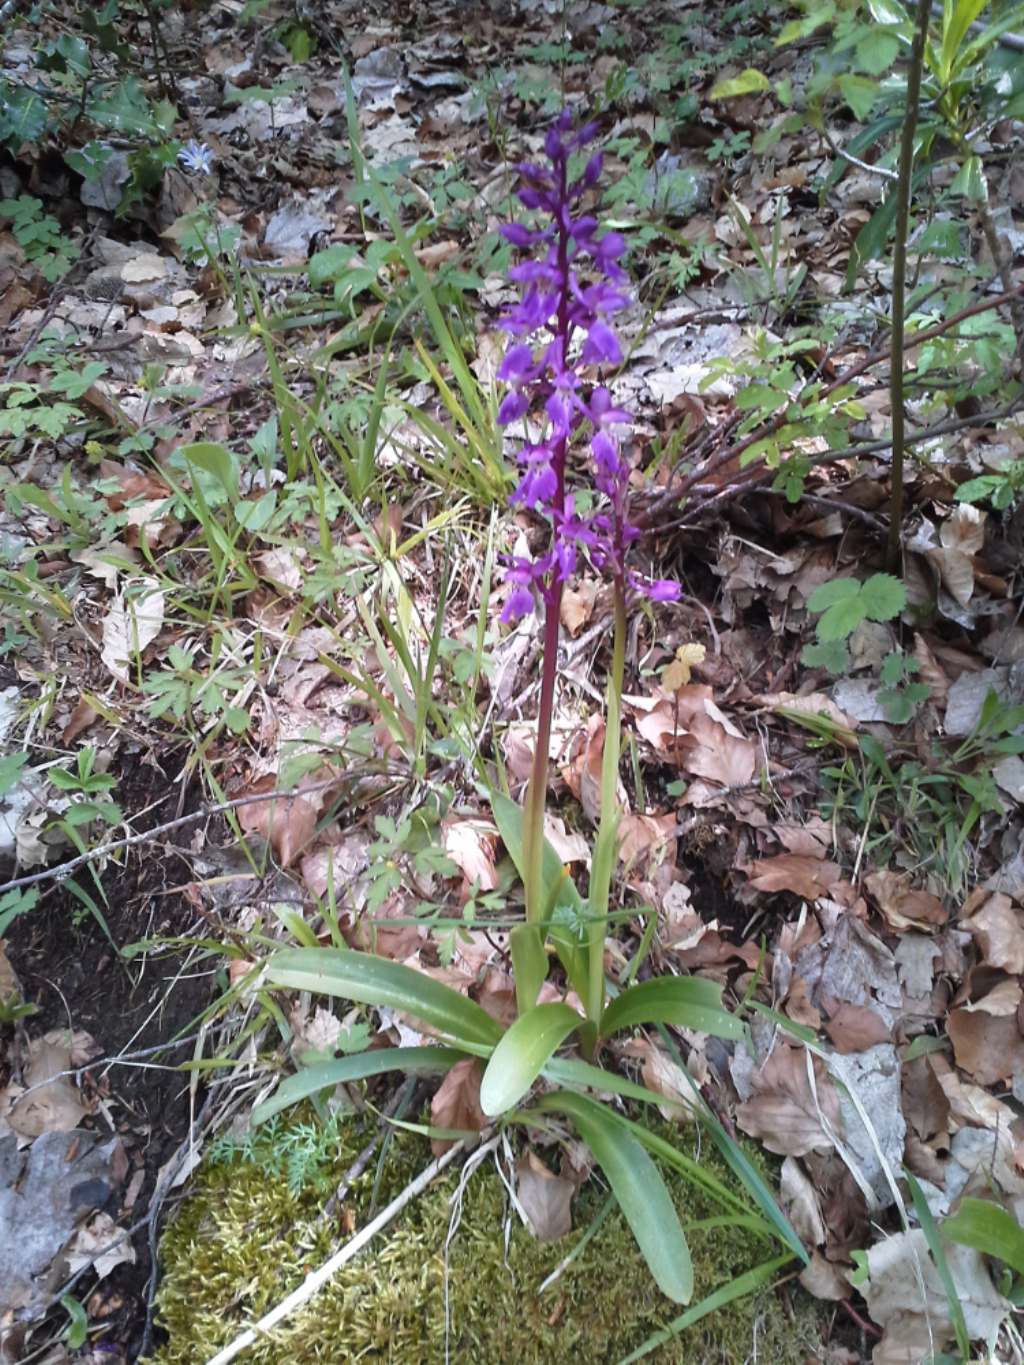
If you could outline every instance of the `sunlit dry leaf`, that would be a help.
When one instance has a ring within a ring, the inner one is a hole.
[[[833,827],[829,822],[816,815],[799,822],[772,823],[771,829],[788,853],[820,859],[826,859],[833,846]]]
[[[164,623],[165,595],[156,579],[146,576],[126,584],[123,592],[110,606],[103,623],[101,660],[117,679],[127,683],[141,655],[160,633]]]
[[[497,832],[493,824],[484,820],[464,819],[449,816],[443,823],[443,843],[445,850],[462,871],[467,883],[485,892],[494,890],[498,884],[495,860]]]
[[[814,1090],[809,1079],[805,1049],[790,1046],[779,1039],[762,1068],[752,1075],[754,1096],[737,1108],[737,1122],[744,1132],[760,1139],[769,1150],[783,1155],[800,1156],[813,1151],[826,1152],[834,1146],[830,1132],[839,1132],[841,1127],[838,1096],[819,1059],[813,1057]]]
[[[801,1271],[799,1282],[806,1291],[814,1297],[825,1300],[840,1300],[849,1297],[851,1292],[849,1283],[841,1268],[826,1259],[815,1247],[811,1252],[811,1262]]]
[[[767,892],[787,891],[812,901],[826,896],[841,879],[841,868],[836,864],[822,859],[792,854],[783,854],[758,860],[751,864],[747,870],[750,884],[754,889]]]
[[[667,858],[674,858],[676,818],[675,813],[659,816],[625,814],[621,819],[619,827],[619,860],[629,866],[650,860],[660,863]]]
[[[780,1201],[795,1230],[805,1245],[815,1247],[823,1245],[826,1240],[826,1229],[822,1214],[820,1197],[798,1161],[790,1155],[783,1162],[780,1179]]]
[[[980,906],[961,919],[962,924],[973,936],[981,953],[984,964],[1013,975],[1024,974],[1024,912],[1016,908],[1010,897],[1000,893],[993,893],[985,898]]]
[[[433,1098],[431,1106],[431,1126],[448,1129],[482,1131],[487,1121],[480,1105],[480,1088],[482,1073],[480,1062],[474,1058],[468,1058],[455,1064],[445,1077]],[[435,1157],[440,1155],[454,1145],[453,1140],[434,1138],[431,1144]]]
[[[278,547],[263,552],[255,558],[263,576],[276,585],[292,591],[300,589],[304,578],[298,552],[287,547]]]
[[[106,1277],[120,1264],[135,1264],[136,1254],[130,1237],[119,1240],[122,1231],[106,1212],[97,1212],[89,1221],[78,1228],[72,1241],[65,1253],[68,1272],[73,1274],[87,1266],[91,1266],[100,1280]]]
[[[622,1047],[623,1055],[639,1060],[642,1064],[641,1080],[647,1088],[664,1097],[666,1103],[657,1106],[663,1117],[670,1121],[691,1121],[695,1115],[695,1093],[694,1086],[667,1052],[648,1039],[634,1038]]]
[[[584,835],[577,831],[571,833],[567,832],[564,821],[551,813],[545,812],[544,825],[545,837],[563,864],[583,861],[588,862],[590,858],[590,846]]]
[[[542,1242],[555,1241],[565,1236],[572,1230],[571,1203],[576,1187],[573,1181],[553,1174],[532,1150],[527,1150],[516,1164],[516,1195],[535,1237]]]
[[[572,637],[576,637],[592,616],[599,586],[596,580],[584,580],[577,589],[566,588],[563,593],[560,610],[561,621]]]
[[[706,655],[706,645],[694,642],[688,642],[678,646],[674,658],[662,673],[662,683],[667,691],[674,692],[690,683],[692,667],[704,662]]]

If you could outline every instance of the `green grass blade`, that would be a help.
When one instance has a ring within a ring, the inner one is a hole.
[[[962,1307],[944,1250],[938,1228],[918,1181],[909,1169],[904,1168],[904,1177],[907,1181],[914,1207],[945,1292],[955,1335],[963,1360],[970,1360],[970,1342]]]

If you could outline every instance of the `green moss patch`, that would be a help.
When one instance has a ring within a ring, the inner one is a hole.
[[[450,1360],[485,1365],[559,1365],[569,1359],[613,1365],[680,1312],[655,1287],[619,1212],[607,1217],[582,1254],[542,1295],[539,1285],[579,1242],[605,1201],[598,1176],[574,1200],[574,1232],[557,1243],[539,1244],[508,1207],[507,1192],[491,1161],[471,1175],[463,1193],[460,1223],[444,1253],[459,1170],[450,1170],[288,1322],[241,1357],[252,1365],[299,1365],[369,1360],[405,1365],[432,1364]],[[290,1188],[286,1174],[246,1158],[203,1165],[191,1194],[162,1238],[158,1319],[169,1339],[150,1359],[153,1365],[198,1365],[285,1297],[345,1239],[336,1227],[315,1224],[324,1192]],[[801,1362],[819,1339],[813,1303],[768,1289],[721,1309],[651,1354],[651,1361],[731,1365],[752,1355],[779,1365]],[[778,1252],[778,1247],[740,1228],[690,1230],[696,1281],[695,1301]],[[430,1157],[422,1139],[400,1132],[389,1146],[374,1212],[401,1190]],[[682,1219],[688,1223],[722,1213],[705,1196],[662,1167]],[[372,1130],[355,1118],[344,1127],[335,1163],[339,1180]],[[347,1205],[359,1227],[370,1217],[376,1169],[372,1166],[351,1191]],[[665,1134],[693,1154],[694,1135],[667,1128]],[[709,1165],[725,1179],[713,1156]]]

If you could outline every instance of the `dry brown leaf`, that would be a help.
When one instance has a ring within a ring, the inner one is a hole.
[[[694,1086],[669,1054],[648,1039],[636,1038],[625,1044],[622,1049],[623,1055],[642,1061],[642,1083],[655,1093],[664,1097],[667,1102],[658,1106],[663,1117],[670,1121],[691,1121],[694,1117],[695,1093]]]
[[[927,891],[910,889],[910,877],[883,870],[871,873],[865,879],[865,885],[890,927],[898,931],[913,929],[931,932],[933,926],[943,926],[949,917],[940,899]]]
[[[72,1069],[73,1046],[71,1036],[64,1030],[63,1037],[54,1033],[31,1041],[28,1046],[28,1062],[23,1072],[24,1092],[17,1098],[8,1087],[8,1097],[14,1101],[6,1116],[10,1128],[21,1136],[34,1138],[45,1132],[68,1131],[77,1127],[88,1111],[81,1102],[72,1078],[60,1074]]]
[[[827,1021],[825,1028],[837,1051],[842,1054],[860,1052],[878,1044],[890,1040],[891,1032],[879,1015],[869,1007],[843,1002]]]
[[[799,1277],[799,1282],[806,1291],[814,1297],[825,1300],[841,1300],[850,1296],[851,1291],[849,1283],[841,1268],[829,1261],[816,1248],[811,1251],[811,1261],[802,1271]]]
[[[818,858],[792,854],[782,854],[753,862],[746,870],[750,884],[754,889],[767,892],[788,891],[812,901],[826,896],[842,879],[841,869],[837,864]]]
[[[311,842],[316,832],[317,809],[308,797],[297,795],[279,797],[240,806],[237,810],[240,825],[245,832],[262,836],[272,847],[282,867],[289,867]],[[274,789],[278,781],[277,774],[267,774],[256,782],[246,795],[257,795]]]
[[[983,963],[1012,975],[1024,974],[1024,912],[1014,908],[1013,900],[1001,893],[994,893],[987,896],[976,910],[970,911],[965,906],[965,915],[960,922],[973,936],[982,954]]]
[[[1022,990],[1019,980],[1007,978],[999,983],[982,999],[951,1011],[947,1023],[947,1032],[953,1045],[956,1064],[983,1087],[1011,1081],[1015,1075],[1024,1074],[1024,1043],[1018,1023],[1018,1012],[1021,1008]]]
[[[431,1106],[431,1122],[433,1126],[446,1129],[479,1132],[486,1126],[487,1120],[480,1105],[480,1087],[482,1076],[480,1062],[474,1058],[468,1058],[455,1064],[445,1077],[433,1098]],[[455,1139],[434,1138],[431,1144],[434,1155],[439,1156],[453,1146]]]
[[[535,1237],[542,1242],[555,1241],[565,1236],[572,1230],[571,1202],[577,1187],[573,1181],[554,1174],[532,1150],[526,1150],[516,1164],[517,1197]]]
[[[639,815],[626,814],[621,818],[619,828],[619,860],[630,867],[639,863],[652,862],[658,865],[667,859],[674,861],[676,817],[672,812],[661,816]]]
[[[812,1058],[815,1082],[813,1091],[809,1081],[806,1050],[777,1041],[766,1063],[752,1078],[755,1095],[737,1108],[737,1122],[744,1132],[760,1139],[769,1150],[783,1155],[800,1156],[813,1151],[826,1152],[833,1147],[832,1131],[838,1132],[841,1125],[838,1096],[819,1059]]]
[[[560,612],[561,621],[574,639],[592,617],[599,587],[597,580],[585,580],[575,589],[565,589],[562,596]]]
[[[798,823],[788,823],[772,824],[771,829],[788,853],[820,859],[826,859],[833,846],[833,827],[829,822],[816,815]]]
[[[98,1212],[87,1222],[80,1226],[65,1252],[68,1272],[73,1274],[89,1265],[101,1280],[121,1264],[135,1264],[136,1254],[130,1238],[119,1239],[121,1231],[110,1215],[104,1212]]]
[[[801,975],[794,975],[784,1007],[787,1016],[799,1024],[818,1030],[821,1026],[821,1013],[813,1004],[810,997],[810,988],[806,980]]]
[[[928,686],[932,701],[941,706],[945,703],[949,688],[949,680],[922,634],[915,634],[913,654],[919,665],[918,680]]]
[[[585,836],[578,832],[567,833],[564,821],[555,815],[545,812],[544,827],[545,837],[563,864],[570,864],[574,862],[588,862],[591,854],[590,846]]]
[[[299,589],[304,581],[303,569],[297,552],[287,547],[279,547],[262,552],[255,559],[264,577],[276,585],[292,591]]]
[[[485,820],[447,817],[443,826],[443,842],[445,850],[462,872],[468,885],[476,887],[485,892],[494,890],[499,885],[495,861],[497,837],[497,831],[494,825]]]
[[[164,623],[165,595],[157,579],[150,577],[143,577],[126,583],[123,592],[109,607],[103,623],[101,659],[108,669],[120,681],[127,684],[139,658],[160,633]]]
[[[662,684],[669,692],[675,692],[689,684],[693,667],[704,662],[706,655],[706,645],[694,642],[690,642],[679,645],[674,657],[662,674]]]
[[[820,1196],[797,1160],[788,1155],[783,1162],[780,1178],[780,1203],[801,1240],[812,1247],[822,1246],[826,1240],[826,1229],[822,1213]]]
[[[62,741],[65,745],[69,745],[99,718],[99,713],[84,699],[80,699],[76,705],[62,733]]]

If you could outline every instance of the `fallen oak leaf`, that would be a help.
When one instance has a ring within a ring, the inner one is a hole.
[[[745,868],[750,886],[757,890],[768,892],[788,891],[810,901],[814,901],[826,896],[842,879],[842,871],[838,864],[823,859],[797,854],[782,854],[754,861]]]
[[[534,1235],[541,1242],[555,1241],[567,1235],[572,1229],[571,1202],[576,1190],[576,1183],[562,1176],[555,1175],[532,1150],[526,1150],[516,1164],[516,1196]]]
[[[488,1122],[480,1104],[480,1090],[482,1071],[479,1059],[468,1058],[454,1064],[435,1093],[431,1105],[431,1122],[434,1127],[451,1130],[481,1132]],[[452,1147],[457,1139],[451,1138],[433,1138],[431,1144],[434,1155],[439,1156]]]

